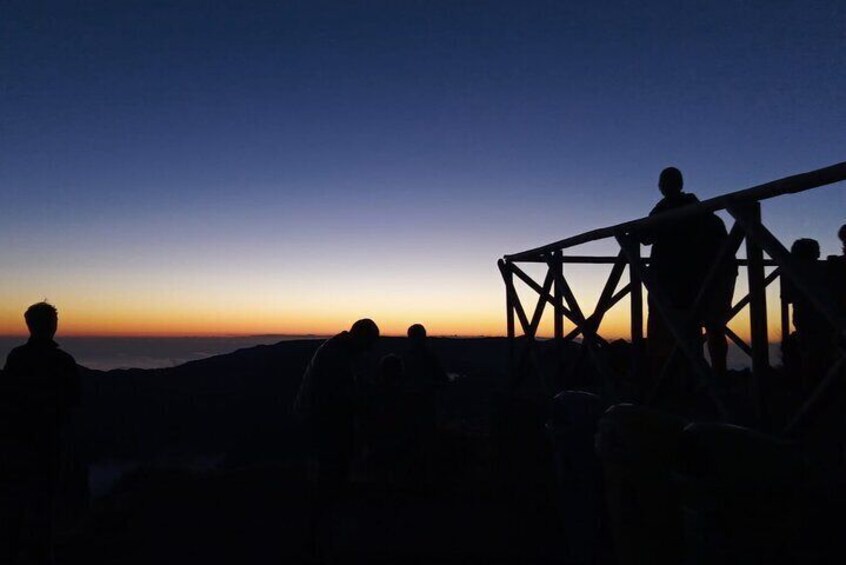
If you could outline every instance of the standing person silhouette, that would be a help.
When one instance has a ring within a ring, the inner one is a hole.
[[[408,345],[403,358],[410,385],[417,399],[416,415],[418,431],[419,457],[421,461],[420,470],[424,475],[422,479],[428,484],[434,479],[437,457],[437,391],[450,381],[438,357],[430,347],[426,329],[422,324],[417,323],[410,326],[407,331]]]
[[[728,320],[737,272],[736,258],[728,257],[719,267],[710,290],[703,298],[698,312],[691,311],[702,285],[727,238],[727,232],[723,221],[713,213],[706,213],[691,219],[641,232],[640,239],[643,244],[652,245],[649,269],[667,304],[685,324],[682,331],[692,347],[698,349],[702,326],[706,328],[708,348],[714,370],[718,375],[726,372],[727,347],[725,325]],[[655,297],[650,293],[647,327],[648,347],[652,361],[653,377],[657,377],[673,349],[675,341],[663,318],[657,310]],[[684,181],[681,171],[674,167],[668,167],[661,172],[658,185],[663,197],[650,213],[650,217],[699,202],[695,194],[683,192]]]
[[[332,505],[344,494],[348,487],[350,466],[354,453],[354,432],[356,405],[356,389],[354,363],[359,356],[369,350],[379,338],[379,329],[371,319],[362,319],[355,322],[349,331],[343,331],[323,343],[314,354],[304,374],[294,405],[294,415],[304,422],[308,431],[317,468],[315,482],[317,500],[312,525],[315,544],[320,525]]]
[[[823,376],[833,354],[833,329],[825,317],[802,292],[793,286],[788,279],[782,282],[782,295],[786,301],[793,305],[793,324],[796,330],[801,368],[801,386],[804,393],[810,392]],[[802,265],[802,269],[806,275],[819,282],[825,282],[826,271],[825,264],[820,261],[820,245],[815,239],[802,238],[795,241],[791,247],[791,255]]]
[[[841,255],[830,255],[827,259],[827,266],[829,287],[832,289],[834,299],[840,306],[842,312],[846,312],[846,223],[839,228],[838,237],[841,243],[842,251]]]
[[[64,450],[65,434],[72,408],[79,403],[81,385],[76,363],[72,356],[61,350],[53,339],[57,330],[58,317],[56,308],[45,301],[28,307],[24,316],[30,335],[27,343],[12,350],[8,355],[0,387],[3,400],[2,415],[6,429],[3,448],[7,463],[2,470],[8,475],[7,488],[11,488],[4,514],[8,545],[5,549],[10,563],[15,563],[24,554],[28,554],[30,560],[39,563],[53,563],[52,550],[55,513],[55,497]]]

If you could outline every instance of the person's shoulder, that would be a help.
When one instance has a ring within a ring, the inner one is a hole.
[[[8,371],[13,370],[15,365],[24,354],[25,356],[25,345],[21,345],[15,347],[8,352],[6,359],[5,366],[5,370]]]
[[[61,362],[70,366],[76,367],[77,365],[75,358],[69,353],[57,347],[54,351],[54,356]]]
[[[32,354],[31,347],[29,343],[25,343],[15,347],[11,349],[7,356],[7,360],[19,360],[27,357]]]
[[[8,357],[18,357],[26,354],[28,348],[26,344],[22,344],[14,347],[8,352]]]

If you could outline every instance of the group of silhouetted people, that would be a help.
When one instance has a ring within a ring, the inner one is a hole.
[[[372,349],[381,335],[377,326],[371,319],[360,319],[347,331],[343,331],[324,342],[316,351],[306,369],[293,408],[294,415],[303,423],[310,440],[315,471],[317,522],[346,491],[350,482],[353,460],[360,456],[372,474],[388,482],[400,480],[424,482],[431,461],[435,432],[435,396],[437,388],[447,382],[448,378],[437,357],[428,346],[426,330],[421,324],[415,324],[408,328],[407,349],[401,354],[388,354],[382,357],[374,369],[363,362],[364,354]]]
[[[663,374],[680,372],[683,347],[696,354],[701,354],[703,329],[713,372],[720,377],[727,371],[726,325],[730,319],[738,264],[724,222],[714,212],[706,212],[638,231],[639,242],[652,247],[648,270],[649,312],[647,324],[647,347],[650,361],[651,387]],[[834,361],[840,337],[813,299],[782,276],[782,298],[793,306],[793,322],[796,332],[787,341],[786,362],[800,374],[801,387],[806,393],[821,379]],[[800,269],[815,283],[815,287],[843,310],[846,305],[846,224],[838,232],[845,253],[821,261],[819,243],[811,239],[799,239],[792,246],[791,253]],[[676,167],[668,167],[661,172],[658,185],[663,197],[650,213],[650,217],[700,202],[695,195],[685,192],[682,173]],[[673,364],[669,361],[675,350],[680,363]]]

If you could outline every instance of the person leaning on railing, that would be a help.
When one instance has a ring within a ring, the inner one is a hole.
[[[639,238],[641,243],[652,246],[649,269],[655,284],[649,296],[649,314],[647,324],[648,349],[652,362],[653,376],[657,377],[675,346],[675,340],[657,307],[659,299],[656,294],[660,292],[663,304],[675,313],[684,324],[682,331],[692,347],[698,348],[702,326],[706,328],[712,365],[717,374],[725,374],[726,368],[727,346],[724,327],[729,315],[737,271],[736,259],[729,257],[718,270],[712,284],[697,313],[691,311],[702,286],[728,235],[723,221],[713,213],[706,213],[699,216],[669,225],[640,231]],[[694,194],[683,192],[683,177],[681,171],[673,166],[663,169],[659,178],[659,188],[663,196],[650,213],[650,217],[700,202]]]

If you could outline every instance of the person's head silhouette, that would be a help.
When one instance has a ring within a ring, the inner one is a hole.
[[[26,323],[32,338],[41,339],[52,340],[57,330],[58,318],[56,308],[45,301],[43,301],[32,305],[27,309],[24,315]]]
[[[367,351],[376,342],[380,334],[378,326],[370,319],[359,319],[354,323],[349,332],[356,350],[361,351]]]
[[[674,167],[668,167],[661,171],[659,179],[659,188],[661,192],[665,197],[675,195],[681,193],[683,188],[683,177],[681,171]]]
[[[844,255],[846,255],[846,224],[845,224],[840,227],[840,228],[838,232],[838,236],[841,242],[843,250]]]
[[[795,240],[791,247],[791,254],[804,261],[817,261],[820,257],[820,248],[819,244],[816,240],[808,238],[803,238]]]
[[[425,327],[421,324],[414,324],[408,328],[407,333],[408,338],[412,345],[423,345],[427,338],[427,333]]]

